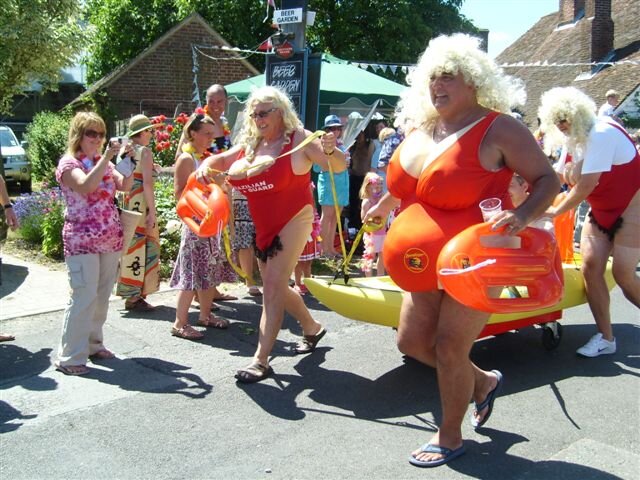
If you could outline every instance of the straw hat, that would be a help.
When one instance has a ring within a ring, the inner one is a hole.
[[[150,119],[146,116],[142,114],[139,114],[132,117],[129,122],[128,129],[126,136],[131,137],[145,130],[155,128],[165,124],[159,123],[151,123]]]

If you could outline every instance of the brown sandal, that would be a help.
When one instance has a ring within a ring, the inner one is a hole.
[[[204,334],[187,324],[182,327],[178,329],[174,327],[171,328],[171,335],[180,338],[190,340],[200,340],[204,338]]]
[[[241,383],[255,383],[263,380],[267,378],[273,374],[273,370],[269,365],[265,366],[256,361],[255,361],[248,366],[242,369],[237,371],[235,378]]]
[[[155,307],[146,302],[144,298],[139,297],[138,299],[133,301],[127,300],[125,302],[125,310],[146,312],[151,311],[155,309]]]
[[[206,319],[202,320],[202,319],[197,322],[197,325],[208,328],[225,329],[229,327],[230,323],[228,320],[211,315]]]
[[[89,356],[90,359],[95,360],[105,360],[112,359],[116,357],[116,355],[108,349],[104,348],[90,355]]]
[[[317,334],[313,335],[304,335],[302,341],[298,342],[295,348],[296,353],[301,354],[305,354],[310,353],[314,351],[318,343],[323,337],[327,333],[326,329],[322,328]]]
[[[72,376],[76,376],[83,375],[90,373],[90,369],[84,365],[74,365],[64,366],[57,363],[54,365],[56,370],[61,372],[66,375]]]

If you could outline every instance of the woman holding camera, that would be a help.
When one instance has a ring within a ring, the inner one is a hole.
[[[155,176],[152,153],[148,146],[153,137],[153,129],[162,124],[154,124],[144,115],[135,115],[130,119],[127,135],[132,145],[132,159],[135,166],[133,173],[133,185],[125,195],[123,208],[142,213],[132,239],[121,261],[120,277],[116,289],[116,295],[125,298],[125,310],[149,311],[155,308],[146,302],[146,296],[159,290],[159,278],[158,274],[160,250],[159,234],[157,225],[154,192]]]
[[[56,172],[56,178],[60,184],[66,205],[63,232],[64,255],[69,274],[70,285],[72,292],[69,304],[65,311],[61,340],[55,364],[56,369],[67,375],[81,375],[89,373],[86,363],[89,357],[99,360],[113,358],[114,354],[104,346],[102,328],[106,319],[109,299],[117,274],[118,261],[123,245],[123,232],[114,199],[116,190],[127,191],[131,188],[132,177],[125,177],[112,166],[111,161],[118,153],[121,147],[117,142],[110,143],[105,152],[100,154],[104,144],[106,126],[101,117],[92,112],[78,112],[71,122],[68,139],[67,153],[60,159]]]

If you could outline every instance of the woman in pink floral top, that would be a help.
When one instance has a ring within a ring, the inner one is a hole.
[[[125,178],[109,163],[118,153],[120,144],[109,145],[104,154],[99,154],[104,145],[106,127],[103,120],[94,112],[79,112],[72,120],[69,133],[67,152],[60,160],[56,172],[56,178],[60,184],[66,205],[63,233],[64,253],[72,292],[69,304],[65,311],[61,340],[55,365],[57,370],[69,375],[82,375],[90,372],[86,365],[88,357],[97,360],[113,358],[114,354],[104,347],[102,327],[106,319],[109,297],[116,279],[118,261],[123,245],[123,233],[114,199],[116,190],[126,190],[131,187],[132,177]]]

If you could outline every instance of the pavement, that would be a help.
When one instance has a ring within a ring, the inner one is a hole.
[[[540,329],[532,327],[475,342],[472,358],[482,368],[501,370],[505,380],[490,421],[475,433],[465,418],[463,429],[467,453],[447,466],[422,470],[408,464],[408,454],[431,438],[441,415],[435,371],[403,357],[396,349],[393,329],[348,320],[330,311],[307,295],[304,302],[328,331],[315,353],[300,357],[292,351],[301,329],[287,316],[272,355],[273,377],[259,384],[240,386],[233,379],[235,371],[249,362],[256,345],[261,300],[245,296],[242,288],[231,286],[230,291],[240,296],[238,301],[222,302],[219,314],[233,322],[227,331],[209,329],[203,342],[188,342],[168,334],[175,314],[175,293],[169,289],[148,298],[158,309],[138,315],[124,310],[121,298],[111,301],[105,332],[106,345],[118,354],[116,359],[89,365],[93,373],[84,377],[67,377],[50,367],[61,331],[62,309],[68,298],[66,272],[21,262],[5,255],[0,296],[0,332],[15,334],[17,340],[0,344],[0,479],[144,479],[148,478],[231,479],[427,479],[639,479],[640,471],[640,315],[616,287],[612,293],[612,310],[618,342],[617,354],[591,359],[578,358],[574,353],[594,332],[593,318],[585,305],[564,312],[562,342],[551,352],[542,347]]]

